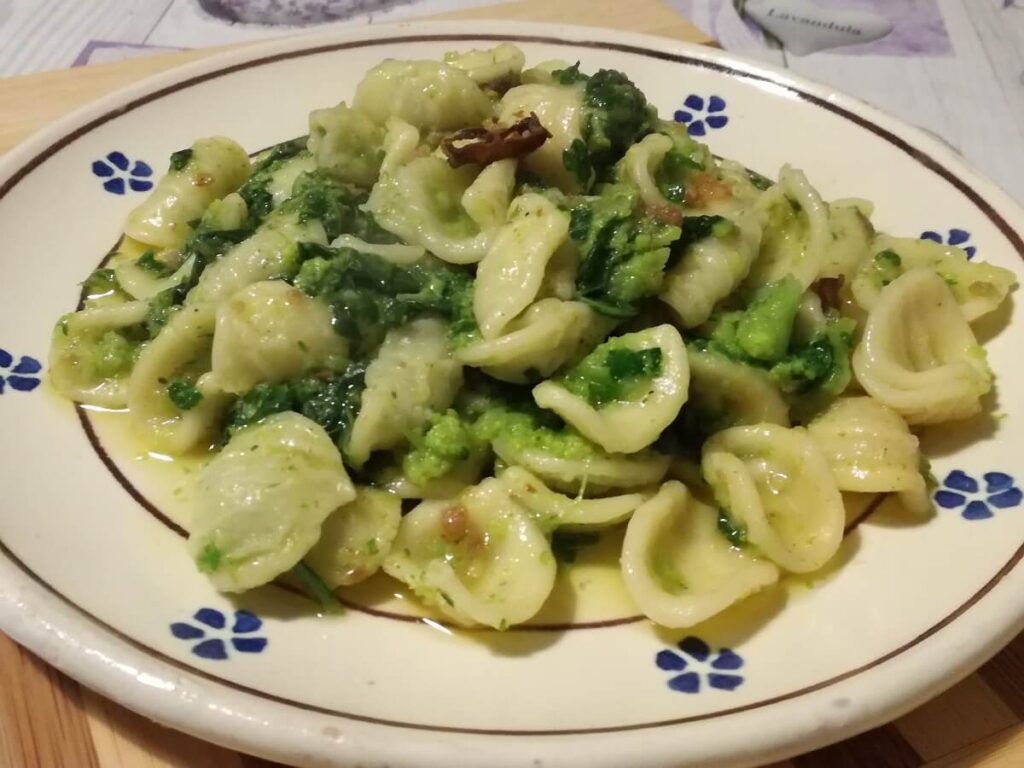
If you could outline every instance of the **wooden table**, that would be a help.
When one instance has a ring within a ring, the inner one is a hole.
[[[264,760],[231,752],[154,724],[82,687],[0,634],[0,768],[152,768],[170,766],[185,768],[251,768],[275,765]],[[1024,764],[1024,638],[1022,634],[991,662],[938,698],[892,723],[833,746],[775,765],[770,768],[940,768],[1007,768]],[[0,80],[0,152],[6,151],[41,126],[103,94],[144,77],[213,53],[210,49]],[[518,3],[447,14],[441,18],[495,18],[580,23],[651,33],[706,44],[714,42],[657,0],[529,0]]]

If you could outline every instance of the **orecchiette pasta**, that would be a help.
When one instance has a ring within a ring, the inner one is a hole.
[[[424,601],[457,623],[467,625],[480,624],[501,630],[525,621],[540,609],[553,587],[556,568],[546,537],[499,480],[491,478],[468,490],[452,501],[423,502],[403,518],[393,547],[383,566],[387,573],[408,585]]]
[[[378,571],[390,551],[401,521],[401,499],[391,493],[366,487],[358,487],[353,500],[330,513],[323,523],[319,538],[303,559],[329,587],[355,584],[368,578]]]
[[[347,360],[348,342],[334,330],[332,313],[328,306],[282,281],[266,281],[253,284],[235,294],[218,308],[212,350],[212,377],[218,387],[224,391],[239,394],[246,392],[258,383],[283,381],[315,368],[340,369]]]
[[[519,77],[525,63],[525,54],[516,46],[509,43],[502,43],[492,49],[484,50],[472,50],[464,52],[450,52],[444,55],[444,64],[465,71],[473,81],[482,86],[500,86],[504,84],[515,84]]]
[[[644,491],[593,499],[566,496],[550,490],[540,479],[521,467],[509,467],[498,478],[504,483],[512,497],[528,511],[542,530],[549,531],[559,528],[575,530],[604,528],[621,523],[628,519],[635,509],[651,497],[652,492]]]
[[[718,531],[718,515],[714,509],[692,497],[682,483],[670,481],[664,484],[658,494],[635,510],[626,530],[621,559],[623,578],[629,593],[639,609],[650,619],[663,626],[681,628],[693,626],[778,580],[779,571],[772,563],[758,558],[744,549],[735,547]]]
[[[706,237],[690,246],[677,264],[666,273],[660,298],[675,311],[684,329],[693,328],[707,321],[716,305],[730,294],[746,277],[758,253],[762,237],[761,216],[754,211],[736,215],[732,221],[734,225],[726,235]]]
[[[492,243],[496,230],[481,231],[459,202],[474,180],[477,173],[469,166],[453,169],[442,159],[433,156],[414,159],[380,180],[374,187],[367,205],[381,227],[407,241],[422,246],[443,260],[456,264],[474,263],[483,258]]]
[[[927,424],[966,418],[977,414],[981,410],[980,398],[991,389],[991,375],[984,355],[946,282],[931,269],[918,268],[905,273],[884,288],[868,316],[861,341],[853,355],[853,368],[858,382],[875,399],[899,413],[910,425]]]
[[[971,322],[999,307],[1017,282],[1015,275],[1009,270],[979,261],[971,261],[962,249],[922,239],[902,238],[881,235],[870,244],[870,252],[875,257],[866,259],[854,277],[851,287],[855,299],[860,307],[868,311],[875,306],[884,287],[902,273],[917,268],[929,268],[945,280],[967,320]]]
[[[478,124],[491,113],[492,103],[473,79],[462,69],[432,61],[407,61],[388,59],[369,71],[357,87],[352,107],[382,126],[390,117],[396,117],[422,130],[452,130],[461,126]]]
[[[614,321],[601,317],[583,303],[547,298],[534,303],[518,318],[510,323],[502,336],[492,340],[479,340],[457,350],[456,357],[466,365],[481,368],[495,378],[515,383],[523,383],[529,380],[528,374],[545,377],[580,355],[582,351],[604,338],[614,325]]]
[[[164,248],[178,247],[184,242],[190,230],[190,222],[200,218],[211,202],[234,191],[244,183],[249,173],[249,159],[244,149],[232,140],[220,136],[196,141],[191,148],[186,162],[179,168],[172,168],[160,180],[145,201],[130,213],[124,230],[127,235],[144,244]]]
[[[666,324],[638,332],[616,337],[598,347],[559,383],[553,380],[543,382],[533,389],[534,400],[540,406],[554,411],[582,434],[609,452],[632,453],[647,447],[674,421],[687,397],[689,381],[689,368],[686,350],[679,332],[671,325]],[[611,387],[582,390],[574,387],[574,372],[591,378],[594,366],[607,369]],[[658,361],[636,376],[636,368],[649,360]]]
[[[238,433],[204,469],[199,480],[198,504],[190,528],[188,547],[201,570],[205,571],[219,590],[227,592],[243,591],[266,583],[295,566],[320,536],[322,524],[334,510],[357,497],[334,444],[319,425],[296,413],[281,413]]]
[[[790,422],[787,403],[768,374],[758,368],[735,361],[713,351],[690,345],[687,349],[690,373],[690,384],[686,408],[692,412],[695,425],[704,435],[732,426],[767,423],[788,426]]]
[[[901,500],[909,512],[921,513],[930,507],[925,480],[920,473],[921,459],[918,439],[909,430],[902,418],[894,411],[870,397],[840,398],[808,424],[807,432],[826,456],[838,487],[841,491],[862,492],[899,492]]]
[[[757,201],[756,207],[768,216],[759,253],[746,280],[746,286],[755,287],[793,275],[805,289],[817,278],[823,266],[833,239],[828,207],[811,185],[803,172],[784,166],[780,172],[778,184],[765,192]]]
[[[444,324],[437,320],[422,319],[389,332],[376,358],[367,368],[366,385],[359,413],[353,424],[345,450],[346,458],[356,466],[363,464],[375,450],[392,448],[400,444],[408,433],[423,426],[433,412],[442,411],[450,405],[462,382],[461,365],[453,358],[446,342]]]
[[[531,304],[540,290],[549,260],[568,236],[569,216],[541,195],[527,194],[516,199],[511,205],[509,222],[499,231],[486,255],[478,266],[473,298],[473,309],[481,333],[485,339],[492,340],[500,336],[510,322]]]
[[[461,204],[466,213],[482,231],[501,226],[507,221],[515,183],[517,161],[513,157],[491,163],[485,167],[462,195]]]
[[[795,572],[812,572],[827,563],[837,551],[842,539],[845,514],[843,503],[826,458],[814,442],[801,430],[763,424],[730,428],[711,436],[702,449],[702,471],[718,503],[735,523],[744,529],[747,540],[783,569]]]
[[[310,133],[308,147],[318,166],[325,169],[339,179],[369,188],[377,179],[383,155],[384,129],[364,115],[342,103],[333,108],[316,110],[309,115]]]
[[[873,207],[868,201],[853,199],[836,201],[829,204],[829,222],[832,234],[832,242],[827,245],[819,273],[819,277],[843,277],[849,279],[872,250],[872,242],[875,233],[870,221]]]

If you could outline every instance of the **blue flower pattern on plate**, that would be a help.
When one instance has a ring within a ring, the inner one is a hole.
[[[42,368],[41,363],[33,357],[22,355],[15,364],[14,356],[5,349],[0,348],[0,395],[4,394],[8,389],[24,392],[30,392],[40,385],[39,374]]]
[[[968,520],[983,520],[994,516],[993,509],[1005,509],[1019,506],[1024,498],[1024,494],[1015,484],[1012,476],[1002,472],[988,472],[982,475],[984,490],[977,479],[960,470],[953,470],[944,479],[941,488],[936,491],[934,496],[936,504],[943,509],[962,509],[960,513],[961,517]]]
[[[920,239],[932,241],[938,243],[962,248],[966,252],[968,260],[973,258],[977,250],[975,246],[967,244],[971,236],[970,232],[957,228],[950,228],[945,237],[938,232],[930,230],[921,233]]]
[[[263,621],[251,612],[243,610],[236,611],[230,630],[227,629],[227,618],[222,612],[212,608],[205,607],[197,610],[193,617],[194,623],[178,622],[170,624],[170,632],[176,638],[187,641],[196,641],[190,651],[195,655],[208,660],[226,660],[229,656],[229,645],[238,653],[260,653],[268,646],[268,639],[254,635],[262,627]]]
[[[692,136],[705,136],[707,128],[720,129],[727,125],[729,118],[724,113],[726,102],[721,96],[711,95],[706,99],[698,94],[689,94],[684,102],[684,109],[675,110],[674,120],[687,125],[688,133]]]
[[[104,180],[103,187],[106,191],[113,194],[122,195],[129,189],[136,192],[148,191],[153,187],[153,183],[150,179],[153,174],[152,166],[141,160],[136,160],[133,164],[126,155],[119,151],[112,151],[102,159],[93,162],[91,168],[94,175]]]
[[[721,648],[715,655],[706,642],[694,636],[688,636],[677,643],[678,653],[672,649],[666,649],[658,652],[655,659],[656,666],[666,672],[678,672],[667,681],[667,685],[671,690],[683,693],[695,694],[700,692],[703,680],[710,688],[732,692],[744,682],[744,677],[734,672],[744,666],[744,661],[740,655],[727,648]]]

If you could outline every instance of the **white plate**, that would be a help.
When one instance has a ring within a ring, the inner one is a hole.
[[[489,765],[650,766],[753,763],[814,748],[890,719],[956,682],[1020,631],[1024,617],[1024,505],[1013,481],[1024,473],[1024,390],[1020,386],[1024,326],[1005,313],[982,329],[991,362],[1003,385],[989,408],[1002,416],[937,431],[926,443],[950,505],[925,525],[902,525],[878,511],[848,536],[836,567],[812,584],[791,582],[687,633],[663,632],[638,619],[607,567],[579,568],[575,592],[564,585],[536,627],[504,633],[452,633],[399,614],[413,609],[383,588],[347,596],[365,607],[318,619],[305,600],[273,586],[233,604],[215,592],[187,558],[173,523],[186,509],[162,463],[123,443],[111,418],[90,418],[38,387],[31,358],[44,360],[54,319],[75,306],[78,284],[113,243],[124,217],[151,178],[138,160],[159,172],[169,154],[201,135],[229,134],[253,150],[303,133],[308,111],[349,97],[361,73],[384,57],[437,57],[445,51],[513,39],[532,61],[555,57],[627,71],[666,116],[685,109],[715,151],[772,176],[785,161],[804,169],[826,198],[861,196],[876,202],[878,227],[899,234],[966,232],[979,257],[1022,273],[1021,210],[944,146],[851,98],[714,50],[614,31],[521,24],[426,24],[416,24],[276,42],[209,59],[112,95],[64,120],[12,152],[0,163],[0,318],[1,376],[0,628],[85,684],[157,720],[228,746],[292,763],[415,766]],[[558,630],[567,617],[588,626]]]

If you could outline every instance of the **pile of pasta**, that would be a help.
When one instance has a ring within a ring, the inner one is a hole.
[[[1010,271],[969,259],[959,248],[875,232],[867,200],[824,201],[801,171],[786,166],[774,182],[712,152],[655,111],[625,74],[550,61],[527,69],[520,49],[504,43],[491,50],[447,54],[442,61],[385,61],[365,74],[351,103],[311,112],[308,135],[250,156],[230,138],[207,137],[172,155],[169,170],[127,220],[117,252],[86,281],[82,308],[60,319],[54,332],[48,374],[62,395],[82,403],[124,410],[144,445],[164,454],[211,453],[198,481],[187,549],[222,592],[243,592],[282,577],[298,577],[322,596],[382,572],[405,584],[435,613],[458,624],[505,629],[534,617],[552,592],[557,566],[551,540],[567,533],[624,526],[621,575],[640,612],[664,627],[691,627],[790,573],[812,573],[828,563],[843,542],[845,492],[898,493],[908,515],[925,515],[931,504],[915,427],[978,415],[993,378],[970,324],[998,307],[1016,283]]]

